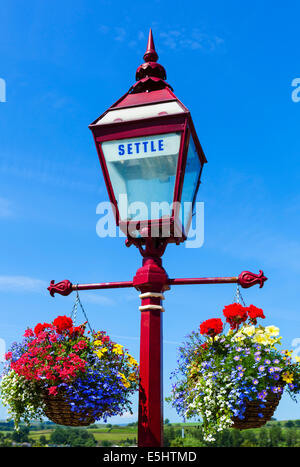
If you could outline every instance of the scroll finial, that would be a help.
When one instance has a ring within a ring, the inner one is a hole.
[[[50,282],[50,286],[48,288],[48,292],[49,290],[51,296],[54,297],[55,293],[65,296],[69,295],[72,291],[73,290],[72,285],[72,283],[68,280],[64,280],[58,283],[54,283],[56,282],[53,280]]]
[[[243,288],[247,288],[251,287],[256,284],[259,284],[260,288],[262,288],[264,284],[264,282],[268,279],[264,275],[263,271],[261,270],[260,269],[259,274],[255,274],[251,272],[247,271],[243,271],[238,277],[238,284],[240,284]]]

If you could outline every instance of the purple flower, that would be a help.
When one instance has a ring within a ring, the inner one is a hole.
[[[256,379],[252,379],[254,380],[252,381],[254,385],[256,385],[260,382]]]
[[[258,398],[262,400],[263,400],[265,399],[267,395],[267,391],[265,390],[261,391],[258,395]]]
[[[233,359],[236,361],[237,361],[241,358],[237,355],[236,356],[235,355]]]

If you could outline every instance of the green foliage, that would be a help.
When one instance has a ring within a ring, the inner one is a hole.
[[[74,428],[66,428],[58,427],[51,433],[50,440],[51,444],[59,445],[63,445],[75,447],[80,446],[91,447],[96,445],[96,441],[93,435],[87,431],[89,430]]]
[[[208,446],[227,447],[300,447],[300,419],[291,421],[273,421],[269,422],[261,428],[246,430],[226,429],[218,434],[214,443],[205,442],[199,425],[187,423],[168,424],[164,426],[164,446],[175,447],[204,447]],[[33,446],[96,446],[109,447],[113,445],[130,446],[137,444],[136,423],[109,429],[107,425],[85,428],[70,428],[58,426],[52,423],[35,424],[29,428],[22,423],[18,432],[11,430],[11,424],[2,422],[0,427],[6,431],[0,432],[0,446],[22,446],[22,443],[29,443]],[[112,437],[107,439],[107,435]]]

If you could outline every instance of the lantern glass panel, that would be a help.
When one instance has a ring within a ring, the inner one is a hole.
[[[177,166],[181,136],[181,132],[170,133],[103,142],[101,146],[105,159],[116,201],[117,201],[121,220],[133,220],[137,221],[154,219],[171,216]],[[159,203],[161,209],[157,209]]]
[[[193,203],[195,196],[202,165],[197,152],[195,144],[191,136],[187,157],[186,166],[183,185],[181,198],[180,213],[180,218],[186,235],[190,224],[192,213]]]

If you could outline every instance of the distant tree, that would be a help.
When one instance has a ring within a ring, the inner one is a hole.
[[[272,426],[269,431],[270,437],[270,446],[273,447],[280,446],[283,439],[282,434],[282,430],[279,424],[276,424]]]
[[[184,439],[179,437],[174,438],[176,439],[171,440],[169,446],[174,447],[182,447],[186,444],[184,444]]]
[[[45,436],[46,435],[42,435],[39,437],[39,441],[42,446],[45,446],[47,444],[47,440]]]
[[[170,421],[167,417],[164,421],[164,424],[167,425],[171,422]]]
[[[287,428],[291,428],[295,426],[294,422],[291,420],[290,420],[286,422],[285,425]]]
[[[25,442],[29,442],[29,436],[28,438],[29,432],[29,427],[21,427],[19,431],[14,431],[11,436],[11,439],[16,442],[21,443]]]
[[[296,428],[292,427],[286,431],[286,443],[287,447],[296,447],[298,443],[298,432]]]
[[[260,429],[258,433],[258,446],[261,447],[268,447],[270,443],[269,438],[268,430],[264,427]]]
[[[108,440],[102,440],[101,442],[101,446],[105,447],[109,447],[112,446],[113,443]]]
[[[240,447],[242,444],[244,438],[239,430],[233,429],[231,432],[232,447]]]
[[[245,445],[252,446],[257,446],[257,439],[255,434],[251,429],[250,431],[249,429],[244,432],[244,441],[242,444],[242,446],[245,446],[244,442],[247,441],[247,444]]]

